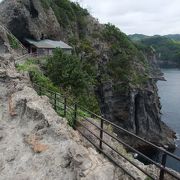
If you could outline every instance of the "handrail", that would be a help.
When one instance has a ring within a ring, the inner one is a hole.
[[[145,155],[129,145],[116,137],[115,136],[110,134],[110,133],[103,129],[98,126],[90,120],[88,119],[85,120],[87,121],[93,125],[97,128],[102,131],[108,135],[112,138],[119,142],[119,143],[123,145],[127,148],[136,153],[151,163],[155,165],[159,168],[163,170],[165,170],[169,173],[171,173],[167,168],[167,170],[160,164],[154,161]],[[83,123],[77,122],[79,123],[83,126],[85,126],[81,124]],[[174,174],[170,174],[173,176],[174,176]],[[176,175],[175,176],[176,178]]]
[[[79,106],[80,108],[88,112],[98,118],[110,124],[118,129],[123,131],[132,136],[138,139],[151,146],[157,149],[162,152],[167,154],[172,157],[178,160],[179,161],[180,161],[180,157],[177,156],[167,151],[163,148],[156,145],[148,141],[147,141],[144,139],[131,132],[130,132],[127,130],[119,126],[104,118],[100,116],[99,116],[91,111],[86,109],[87,108],[85,108],[81,106]]]
[[[110,145],[102,139],[95,134],[95,133],[90,130],[84,125],[82,123],[78,122],[78,123],[82,126],[94,136],[98,139],[100,140],[115,152],[129,162],[138,169],[148,176],[154,180],[156,179],[144,170],[138,166],[132,161],[128,159],[128,158],[121,154]]]
[[[103,133],[107,134],[108,136],[112,138],[116,141],[145,159],[149,162],[155,165],[160,171],[159,180],[163,180],[166,173],[179,180],[180,180],[180,176],[175,174],[175,173],[170,171],[166,166],[166,161],[167,155],[171,157],[180,162],[180,157],[179,157],[152,143],[138,136],[131,132],[130,132],[123,128],[102,117],[85,108],[81,106],[77,103],[75,103],[68,105],[67,100],[67,98],[60,94],[50,90],[45,87],[35,84],[33,84],[34,87],[40,95],[43,95],[43,91],[47,91],[47,92],[55,94],[52,99],[53,99],[54,103],[52,103],[55,110],[57,111],[58,104],[57,94],[61,96],[59,97],[64,97],[64,102],[61,102],[61,104],[64,104],[64,109],[61,108],[65,117],[70,108],[74,115],[73,120],[73,125],[74,129],[78,130],[82,136],[83,136],[89,141],[101,152],[107,157],[115,164],[123,170],[131,177],[133,176],[129,173],[114,160],[107,152],[103,151],[102,143],[103,144],[107,146],[114,152],[125,159],[135,167],[152,179],[154,179],[154,177],[130,160],[120,153],[109,144],[103,138]],[[143,153],[132,147],[122,140],[117,137],[116,137],[103,128],[103,123],[107,123],[120,130],[132,136],[149,145],[153,147],[157,150],[163,153],[162,159],[162,163],[160,164],[151,159],[145,155]],[[82,117],[84,121],[86,121],[97,128],[100,132],[100,136],[98,136],[78,120],[78,117]],[[83,133],[78,127],[77,124],[79,124],[96,138],[100,143],[101,144],[97,145],[90,140],[88,136]],[[97,125],[84,115],[79,114],[79,110],[85,111],[89,114],[94,116],[98,119],[100,119],[100,126]]]
[[[46,55],[35,53],[27,53],[25,54],[24,54],[15,58],[15,63],[18,63],[22,61],[23,63],[24,61],[25,60],[29,58],[35,58],[48,57],[52,55]]]
[[[136,180],[136,178],[130,173],[122,167],[115,161],[114,160],[114,159],[106,154],[103,150],[104,149],[99,148],[92,140],[83,133],[82,132],[81,130],[78,130],[78,132],[92,144],[96,147],[96,149],[102,153],[109,159],[117,166],[121,169],[128,175],[133,179]]]

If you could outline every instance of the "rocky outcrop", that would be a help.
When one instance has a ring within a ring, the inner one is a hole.
[[[46,10],[43,8],[40,1],[32,0],[17,1],[11,0],[6,0],[1,3],[0,8],[0,22],[8,27],[8,28],[19,40],[24,41],[24,38],[31,38],[40,39],[42,36],[50,38],[56,38],[56,39],[60,38],[60,33],[61,31],[60,26],[51,8]]]
[[[22,56],[22,54],[26,53],[26,49],[25,48],[17,38],[0,22],[0,53],[1,55],[9,53],[13,54],[15,56]]]
[[[164,146],[165,148],[174,149],[175,147],[174,141],[175,133],[164,124],[161,120],[161,115],[160,111],[161,107],[157,92],[158,92],[157,88],[156,83],[153,79],[149,80],[144,89],[130,89],[126,94],[114,93],[112,88],[113,84],[110,83],[100,87],[101,94],[100,95],[101,104],[101,108],[105,117],[118,125],[143,138],[160,146]],[[117,134],[119,134],[120,138],[125,139],[132,145],[141,149],[140,147],[149,148],[147,144],[144,144],[129,136],[121,131],[115,130]]]
[[[8,39],[6,31],[1,27],[1,26],[0,24],[0,54],[2,54],[10,52],[11,50]]]
[[[146,52],[145,57],[146,55],[146,58],[150,65],[150,71],[149,69],[151,77],[155,80],[165,80],[164,77],[164,75],[160,69],[158,57],[158,55],[156,51],[153,47],[150,47],[149,50],[149,52]]]

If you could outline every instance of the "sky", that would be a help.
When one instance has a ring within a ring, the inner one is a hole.
[[[103,23],[107,23],[109,22],[115,25],[120,28],[120,30],[128,34],[141,33],[139,34],[153,35],[158,34],[162,35],[171,34],[180,34],[180,0],[71,0],[74,1],[78,1],[83,7],[88,9],[93,16],[99,19],[99,22]]]
[[[150,35],[161,34],[159,35],[174,34],[180,34],[180,0],[70,0],[73,1],[78,1],[83,7],[88,9],[92,15],[98,19],[100,23],[106,23],[110,22],[120,28],[120,30],[128,34],[132,34],[136,33]]]

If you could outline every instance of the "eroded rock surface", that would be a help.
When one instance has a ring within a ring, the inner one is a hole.
[[[1,26],[1,23],[0,25],[0,54],[2,54],[10,52],[11,49],[10,48],[9,41],[8,43],[8,38],[6,32]]]
[[[51,179],[66,180],[80,179],[85,180],[94,180],[99,179],[108,180],[129,179],[128,176],[123,173],[111,163],[102,156],[97,153],[93,148],[84,146],[80,138],[79,134],[72,129],[67,125],[66,120],[58,116],[51,106],[48,99],[45,97],[39,97],[31,85],[27,76],[17,73],[13,65],[13,58],[7,55],[5,57],[1,57],[0,61],[1,65],[0,70],[5,72],[0,78],[0,180],[23,180],[21,179],[38,180]]]
[[[42,33],[45,37],[53,38],[57,38],[60,37],[60,26],[51,8],[45,11],[40,2],[41,1],[31,0],[19,1],[9,0],[5,0],[7,1],[1,3],[0,10],[0,22],[1,22],[6,25],[9,29],[16,37],[22,41],[23,41],[25,37],[39,39],[42,37]]]

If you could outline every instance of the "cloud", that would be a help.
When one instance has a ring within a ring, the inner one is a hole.
[[[89,9],[91,14],[95,17],[98,18],[101,23],[106,23],[110,22],[116,25],[123,31],[128,34],[139,33],[150,35],[157,34],[166,34],[175,33],[180,34],[180,9],[179,11],[180,4],[180,0],[110,0],[79,0],[78,2],[85,8]],[[77,0],[72,0],[75,1]]]

